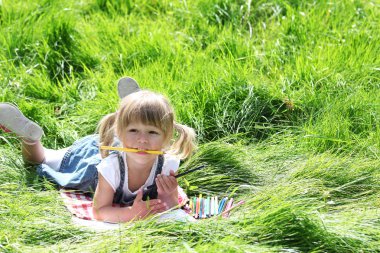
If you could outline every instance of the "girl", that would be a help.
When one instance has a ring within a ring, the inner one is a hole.
[[[193,129],[175,122],[173,110],[167,99],[161,95],[148,91],[140,90],[126,96],[122,100],[118,111],[105,116],[100,122],[98,126],[99,135],[88,136],[75,142],[71,147],[61,150],[55,151],[44,148],[40,141],[43,131],[38,125],[28,119],[14,106],[6,103],[0,103],[0,124],[5,130],[15,132],[22,140],[22,151],[24,160],[31,163],[38,164],[37,173],[62,187],[89,192],[95,190],[93,206],[94,217],[98,220],[110,222],[122,222],[144,218],[152,214],[159,213],[178,205],[178,185],[175,174],[178,169],[180,160],[190,156],[195,146],[195,133]],[[156,182],[157,189],[156,196],[153,191],[151,197],[156,199],[143,200],[143,190]],[[108,151],[120,146],[124,148],[127,152]],[[114,207],[113,203],[125,204],[127,207]],[[104,148],[99,151],[100,146]]]

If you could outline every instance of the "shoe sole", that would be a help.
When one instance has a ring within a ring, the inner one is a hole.
[[[137,82],[137,81],[130,77],[122,77],[118,82],[118,94],[121,99],[130,94],[136,92],[140,90],[140,88]]]
[[[39,141],[43,134],[43,129],[37,124],[25,117],[19,109],[13,105],[8,103],[0,103],[0,124],[4,127],[17,135],[22,138],[33,141]]]

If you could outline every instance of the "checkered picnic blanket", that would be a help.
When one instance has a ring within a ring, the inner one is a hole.
[[[60,193],[61,196],[67,209],[74,215],[79,218],[87,220],[94,220],[93,214],[92,211],[93,205],[93,201],[91,197],[82,192],[74,191],[61,190]]]
[[[61,189],[60,195],[63,199],[64,203],[66,207],[72,214],[81,219],[88,220],[95,220],[93,214],[93,200],[91,196],[82,192],[78,191],[73,191]],[[178,202],[181,206],[188,201],[188,197],[184,192],[182,188],[179,187],[178,190],[179,194],[178,195]],[[113,204],[114,207],[121,206],[118,204]]]

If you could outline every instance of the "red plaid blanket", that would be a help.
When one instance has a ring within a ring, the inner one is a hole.
[[[94,220],[93,213],[92,214],[93,203],[92,198],[82,192],[78,192],[61,190],[60,193],[61,196],[67,209],[74,215],[79,218],[87,220]]]
[[[91,197],[82,192],[77,191],[61,190],[60,193],[66,207],[72,214],[79,218],[86,220],[95,220],[93,216],[93,201]],[[182,205],[187,202],[188,198],[186,194],[184,193],[183,189],[179,187],[178,190],[179,194],[178,195],[178,204]],[[113,204],[113,206],[121,206],[117,204]]]

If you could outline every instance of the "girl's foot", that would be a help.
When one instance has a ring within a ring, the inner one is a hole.
[[[130,94],[136,92],[140,90],[140,88],[138,84],[133,78],[129,77],[122,77],[118,82],[118,94],[121,99]]]
[[[43,135],[43,131],[41,127],[24,116],[20,110],[12,104],[6,103],[0,103],[0,129],[2,129],[6,132],[13,132],[24,140],[28,142],[34,142],[40,140],[42,135]]]

